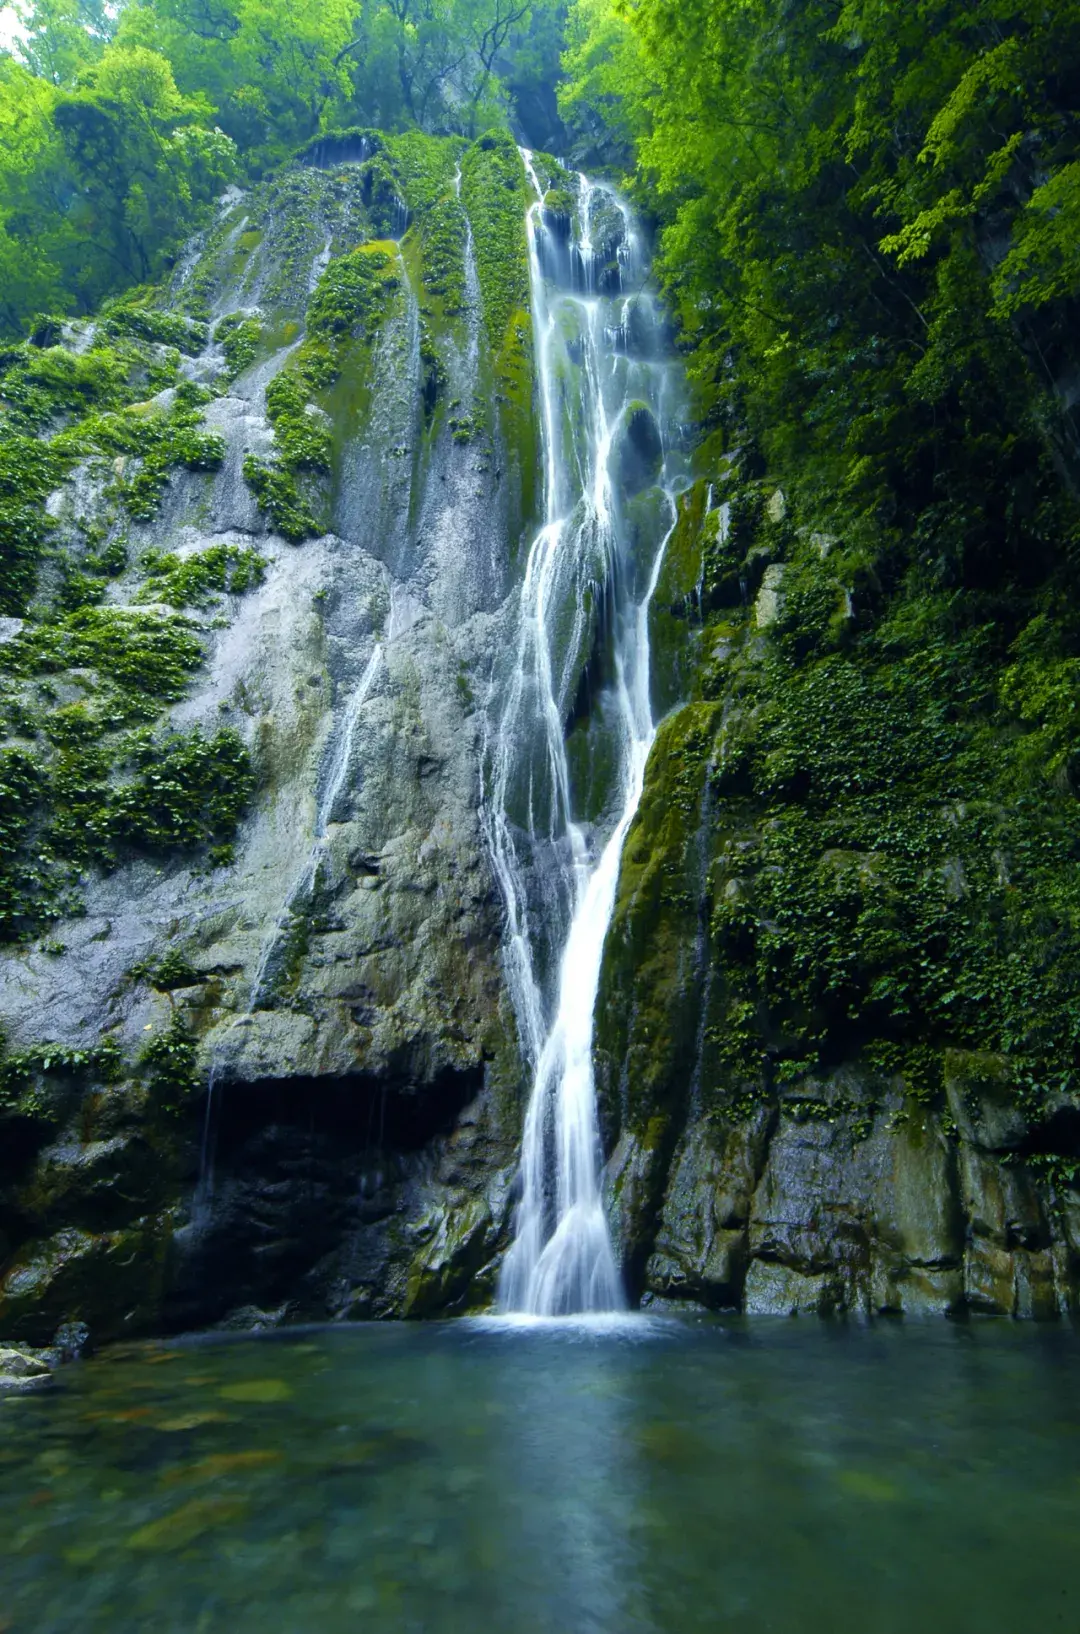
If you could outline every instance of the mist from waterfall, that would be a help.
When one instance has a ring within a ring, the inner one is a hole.
[[[484,821],[506,909],[505,957],[524,1052],[534,1075],[522,1143],[519,1205],[499,1292],[502,1309],[541,1317],[616,1310],[625,1303],[602,1203],[600,1146],[592,1060],[593,1020],[605,937],[613,912],[623,843],[641,796],[646,761],[654,737],[649,670],[649,607],[676,514],[678,369],[665,351],[663,326],[644,287],[647,269],[630,211],[612,189],[562,172],[552,179],[558,193],[545,198],[532,153],[522,153],[536,196],[527,216],[544,475],[544,518],[526,559],[509,673],[498,675],[489,749]],[[591,742],[576,764],[567,738],[582,691],[588,694]]]

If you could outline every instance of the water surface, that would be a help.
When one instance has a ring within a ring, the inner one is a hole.
[[[717,1323],[636,1318],[589,1325],[376,1325],[119,1349],[66,1371],[55,1390],[0,1402],[0,1627],[8,1634],[123,1634],[136,1630],[242,1634],[383,1634],[765,1634],[1045,1634],[1080,1626],[1076,1557],[1080,1523],[1080,1338],[1070,1330],[1004,1324],[838,1327],[802,1322]]]

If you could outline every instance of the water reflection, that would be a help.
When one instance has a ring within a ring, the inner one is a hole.
[[[504,1530],[495,1627],[548,1634],[574,1629],[654,1634],[643,1587],[638,1577],[637,1517],[647,1504],[635,1430],[641,1401],[635,1383],[635,1362],[663,1328],[643,1318],[610,1316],[562,1322],[502,1320],[475,1325],[489,1355],[500,1358],[491,1406],[495,1431],[491,1439],[490,1497]]]

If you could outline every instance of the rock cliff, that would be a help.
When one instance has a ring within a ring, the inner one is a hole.
[[[821,532],[736,453],[686,493],[653,608],[656,686],[669,710],[651,757],[640,811],[627,842],[598,1003],[597,1069],[608,1148],[607,1195],[627,1281],[635,1298],[761,1313],[989,1313],[1049,1317],[1077,1308],[1080,1101],[1070,1073],[1076,962],[1071,900],[1076,821],[1073,789],[1014,715],[1018,675],[988,629],[960,638],[949,630],[947,600],[870,574],[857,544]]]
[[[504,916],[482,828],[486,731],[539,501],[524,169],[513,144],[355,131],[322,138],[250,193],[230,192],[165,289],[132,291],[87,323],[40,322],[29,342],[0,353],[0,536],[8,569],[1,607],[0,958],[0,1334],[34,1347],[83,1322],[97,1339],[197,1325],[456,1312],[488,1304],[509,1234],[526,1085],[500,956]],[[632,1300],[762,1312],[1067,1314],[1080,1283],[1080,1102],[1067,1069],[1080,997],[1071,879],[1080,838],[1065,751],[1027,725],[1025,653],[996,649],[992,625],[953,637],[948,599],[878,565],[714,438],[701,441],[651,606],[654,708],[663,717],[625,849],[602,975],[595,1046],[608,1210]],[[644,535],[662,441],[642,404],[611,449]],[[567,727],[583,805],[603,768],[585,650]],[[607,635],[590,585],[597,653]],[[557,237],[559,190],[544,200]]]
[[[5,426],[18,450],[44,434],[57,462],[40,500],[49,542],[22,615],[5,626],[9,853],[0,1013],[7,1036],[0,1171],[0,1333],[45,1343],[63,1317],[85,1317],[96,1337],[225,1319],[419,1313],[484,1302],[502,1234],[521,1118],[516,1044],[498,962],[501,911],[479,835],[482,705],[530,506],[534,469],[523,171],[512,144],[356,134],[321,143],[250,195],[232,191],[165,291],[142,293],[6,357]],[[163,428],[182,415],[195,452],[171,445]],[[40,772],[20,796],[17,775],[29,760]]]

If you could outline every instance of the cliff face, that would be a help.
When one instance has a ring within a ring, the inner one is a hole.
[[[486,1305],[509,1238],[525,1084],[499,948],[504,914],[481,827],[496,661],[510,646],[539,481],[523,166],[508,140],[464,142],[358,131],[323,140],[251,194],[230,193],[165,290],[136,291],[87,324],[40,323],[31,342],[0,353],[1,588],[0,961],[0,1334],[43,1345],[71,1318],[100,1338],[216,1322],[446,1313]],[[1030,623],[1003,638],[993,616],[1011,587],[982,584],[983,617],[926,576],[916,543],[874,555],[706,441],[668,543],[650,614],[654,713],[663,716],[625,852],[601,976],[595,1052],[610,1220],[631,1298],[755,1312],[997,1312],[1046,1317],[1075,1308],[1080,1270],[1080,1099],[1070,1073],[1080,1031],[1080,826],[1073,789],[1071,660],[1055,658],[1053,600],[1029,585]],[[594,816],[604,802],[603,599],[589,582],[567,730],[575,798]],[[637,528],[652,539],[659,520],[643,499]]]
[[[534,472],[524,177],[513,145],[357,135],[323,143],[251,195],[231,194],[166,291],[131,297],[97,322],[46,335],[6,356],[4,433],[23,459],[45,437],[54,462],[37,504],[45,550],[26,567],[27,596],[5,628],[7,874],[0,1014],[8,1040],[0,1115],[0,1332],[42,1343],[70,1315],[102,1337],[266,1312],[303,1316],[427,1313],[484,1301],[503,1232],[521,1119],[518,1050],[498,964],[501,912],[479,831],[481,706],[531,507]]]
[[[1031,646],[1050,641],[1043,618],[1025,642],[1006,645],[996,625],[954,623],[957,599],[919,584],[920,562],[886,580],[856,543],[819,532],[775,486],[751,477],[736,457],[687,493],[653,608],[656,686],[668,706],[626,849],[598,1004],[597,1068],[608,1147],[608,1198],[625,1272],[635,1297],[757,1312],[984,1312],[1046,1317],[1075,1310],[1078,1286],[1080,1102],[1071,1073],[1077,966],[1075,891],[1076,805],[1045,687],[1035,705]]]

